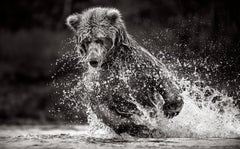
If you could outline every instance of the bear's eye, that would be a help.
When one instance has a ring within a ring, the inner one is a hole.
[[[91,42],[92,41],[86,40],[82,43],[82,47],[86,50]]]
[[[103,41],[99,39],[95,41],[97,44],[103,44]]]
[[[85,41],[85,45],[88,46],[91,42],[92,41],[89,40]]]
[[[104,46],[106,49],[110,49],[111,48],[113,43],[112,44],[112,40],[110,38],[106,38],[104,41]]]

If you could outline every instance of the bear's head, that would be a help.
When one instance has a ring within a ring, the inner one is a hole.
[[[77,43],[76,45],[80,56],[83,62],[86,62],[89,66],[94,67],[100,67],[105,59],[107,54],[111,51],[116,50],[116,47],[119,47],[123,45],[129,45],[129,38],[119,11],[113,8],[104,8],[98,7],[96,8],[92,8],[82,12],[81,15],[77,13],[69,16],[66,21],[67,24],[76,36]]]

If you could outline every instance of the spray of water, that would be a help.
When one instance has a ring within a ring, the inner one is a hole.
[[[231,138],[240,136],[240,121],[238,117],[239,111],[233,103],[233,98],[205,84],[203,80],[199,79],[194,81],[183,77],[181,78],[177,77],[176,72],[169,70],[169,67],[163,64],[162,59],[158,59],[144,49],[141,49],[146,53],[155,61],[156,67],[160,67],[164,74],[176,84],[182,92],[182,96],[184,101],[184,105],[182,110],[179,115],[171,119],[165,117],[161,108],[163,103],[160,95],[157,94],[153,96],[159,100],[154,104],[158,112],[155,116],[151,116],[152,110],[150,109],[145,109],[132,97],[131,103],[132,101],[142,113],[142,115],[132,115],[136,123],[143,124],[149,127],[149,128],[158,130],[156,137],[197,137],[203,138],[206,137],[224,137]],[[98,79],[99,75],[99,71],[95,69],[89,69],[81,76],[83,77],[76,76],[77,80],[78,80],[76,85],[67,91],[64,91],[64,97],[63,101],[67,100],[71,100],[71,103],[77,103],[74,109],[78,109],[78,105],[80,104],[86,107],[86,111],[88,116],[88,120],[90,127],[90,135],[95,137],[102,136],[102,134],[111,138],[116,136],[111,129],[102,123],[97,117],[90,107],[87,97],[88,92],[94,89],[94,86],[99,86]],[[199,75],[195,71],[194,76]],[[124,70],[123,74],[128,70]],[[157,134],[162,134],[159,136]]]
[[[182,94],[184,101],[184,106],[180,114],[172,119],[166,119],[161,110],[157,110],[158,112],[155,117],[151,117],[151,111],[143,108],[137,103],[135,103],[140,111],[144,114],[140,117],[136,115],[136,119],[137,123],[144,124],[152,128],[160,130],[161,138],[163,133],[165,137],[217,137],[239,137],[240,133],[240,121],[237,116],[240,110],[235,107],[233,98],[209,86],[205,85],[204,81],[200,79],[193,81],[188,80],[184,78],[179,78],[165,66],[162,62],[146,51],[152,59],[154,59],[158,67],[161,67],[165,74],[168,78],[172,79],[181,90],[183,90]],[[163,103],[155,103],[157,104],[156,108],[159,109]],[[195,71],[194,76],[199,75]],[[161,99],[155,101],[162,101]],[[160,97],[154,97],[157,98],[162,98]]]
[[[230,138],[235,137],[239,137],[240,133],[240,122],[236,115],[240,111],[232,105],[233,99],[208,86],[203,87],[196,85],[200,82],[198,81],[192,83],[185,79],[179,80],[180,87],[184,89],[184,91],[182,94],[184,101],[184,106],[180,114],[172,119],[165,118],[161,112],[157,116],[153,118],[149,116],[141,117],[140,120],[148,125],[152,126],[154,128],[158,128],[164,136],[169,137],[197,137],[201,138],[210,137],[225,137]],[[208,93],[208,95],[205,94]]]

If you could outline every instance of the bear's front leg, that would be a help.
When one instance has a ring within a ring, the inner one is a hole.
[[[179,114],[183,106],[183,101],[181,97],[180,96],[178,97],[174,97],[177,99],[171,100],[165,100],[165,102],[163,106],[164,115],[169,118],[171,118]]]
[[[128,118],[120,115],[115,111],[110,109],[107,105],[103,104],[99,104],[96,106],[92,106],[93,111],[94,111],[98,118],[102,120],[104,124],[105,124],[111,128],[118,134],[126,133],[132,136],[137,137],[142,137],[146,138],[151,137],[151,130],[147,127],[143,125],[139,125],[135,124],[131,118]]]
[[[182,109],[182,108],[184,104],[182,96],[180,94],[180,90],[169,80],[165,78],[166,79],[161,80],[160,84],[157,85],[157,89],[158,91],[162,96],[164,100],[164,104],[162,110],[163,108],[164,115],[169,118],[171,118],[179,114]]]

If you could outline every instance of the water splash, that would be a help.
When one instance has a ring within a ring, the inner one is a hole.
[[[164,59],[158,59],[143,49],[155,62],[161,69],[165,75],[172,79],[183,92],[182,93],[184,104],[183,108],[179,115],[171,119],[167,119],[162,112],[161,107],[163,103],[160,95],[155,95],[156,99],[161,102],[154,103],[158,113],[154,116],[151,115],[152,111],[151,109],[145,109],[132,98],[131,102],[137,106],[138,110],[142,112],[142,115],[134,115],[133,117],[136,123],[143,124],[152,129],[155,129],[159,131],[160,136],[156,132],[156,137],[198,137],[202,138],[207,137],[226,137],[231,138],[240,136],[240,119],[236,116],[239,115],[239,110],[235,107],[233,98],[205,84],[200,78],[196,80],[192,80],[188,78],[178,77],[177,72],[169,71],[169,67],[163,64]],[[65,105],[67,100],[72,102],[70,103],[75,105],[74,109],[79,110],[80,105],[84,106],[88,116],[88,120],[90,127],[89,132],[89,136],[100,137],[104,134],[110,138],[117,137],[110,128],[102,123],[91,109],[89,105],[89,101],[86,96],[87,92],[93,90],[94,86],[98,86],[100,85],[98,81],[99,71],[95,69],[89,69],[83,74],[82,78],[76,75],[74,79],[77,83],[68,90],[64,90],[64,97],[62,101]],[[192,75],[198,76],[197,71]],[[66,83],[72,83],[67,80]],[[172,62],[171,65],[175,65]],[[163,57],[164,53],[162,53]]]
[[[157,117],[153,118],[147,117],[147,121],[145,118],[145,122],[147,122],[154,128],[159,128],[163,134],[167,137],[197,137],[201,138],[212,137],[223,137],[232,138],[240,136],[240,120],[236,116],[240,111],[234,106],[233,102],[233,98],[227,96],[212,88],[208,86],[203,87],[198,85],[199,81],[192,83],[186,79],[183,79],[178,82],[185,91],[182,94],[184,101],[184,105],[182,110],[179,115],[171,119],[167,119],[160,113]]]
[[[233,98],[205,84],[203,80],[200,79],[197,72],[194,73],[195,77],[198,76],[198,79],[194,81],[191,81],[185,78],[179,78],[164,65],[163,62],[157,59],[149,53],[152,58],[170,79],[177,83],[178,87],[183,90],[182,94],[184,102],[183,108],[179,115],[171,119],[166,119],[161,110],[157,110],[158,112],[156,116],[152,118],[151,116],[151,111],[147,111],[140,106],[139,104],[135,103],[138,107],[138,109],[142,111],[143,115],[141,117],[137,116],[136,117],[138,123],[147,125],[148,127],[160,130],[160,136],[164,135],[166,137],[198,137],[202,138],[207,137],[226,137],[231,138],[240,136],[240,119],[236,116],[239,115],[239,111],[234,104]],[[160,108],[162,104],[161,102]]]

